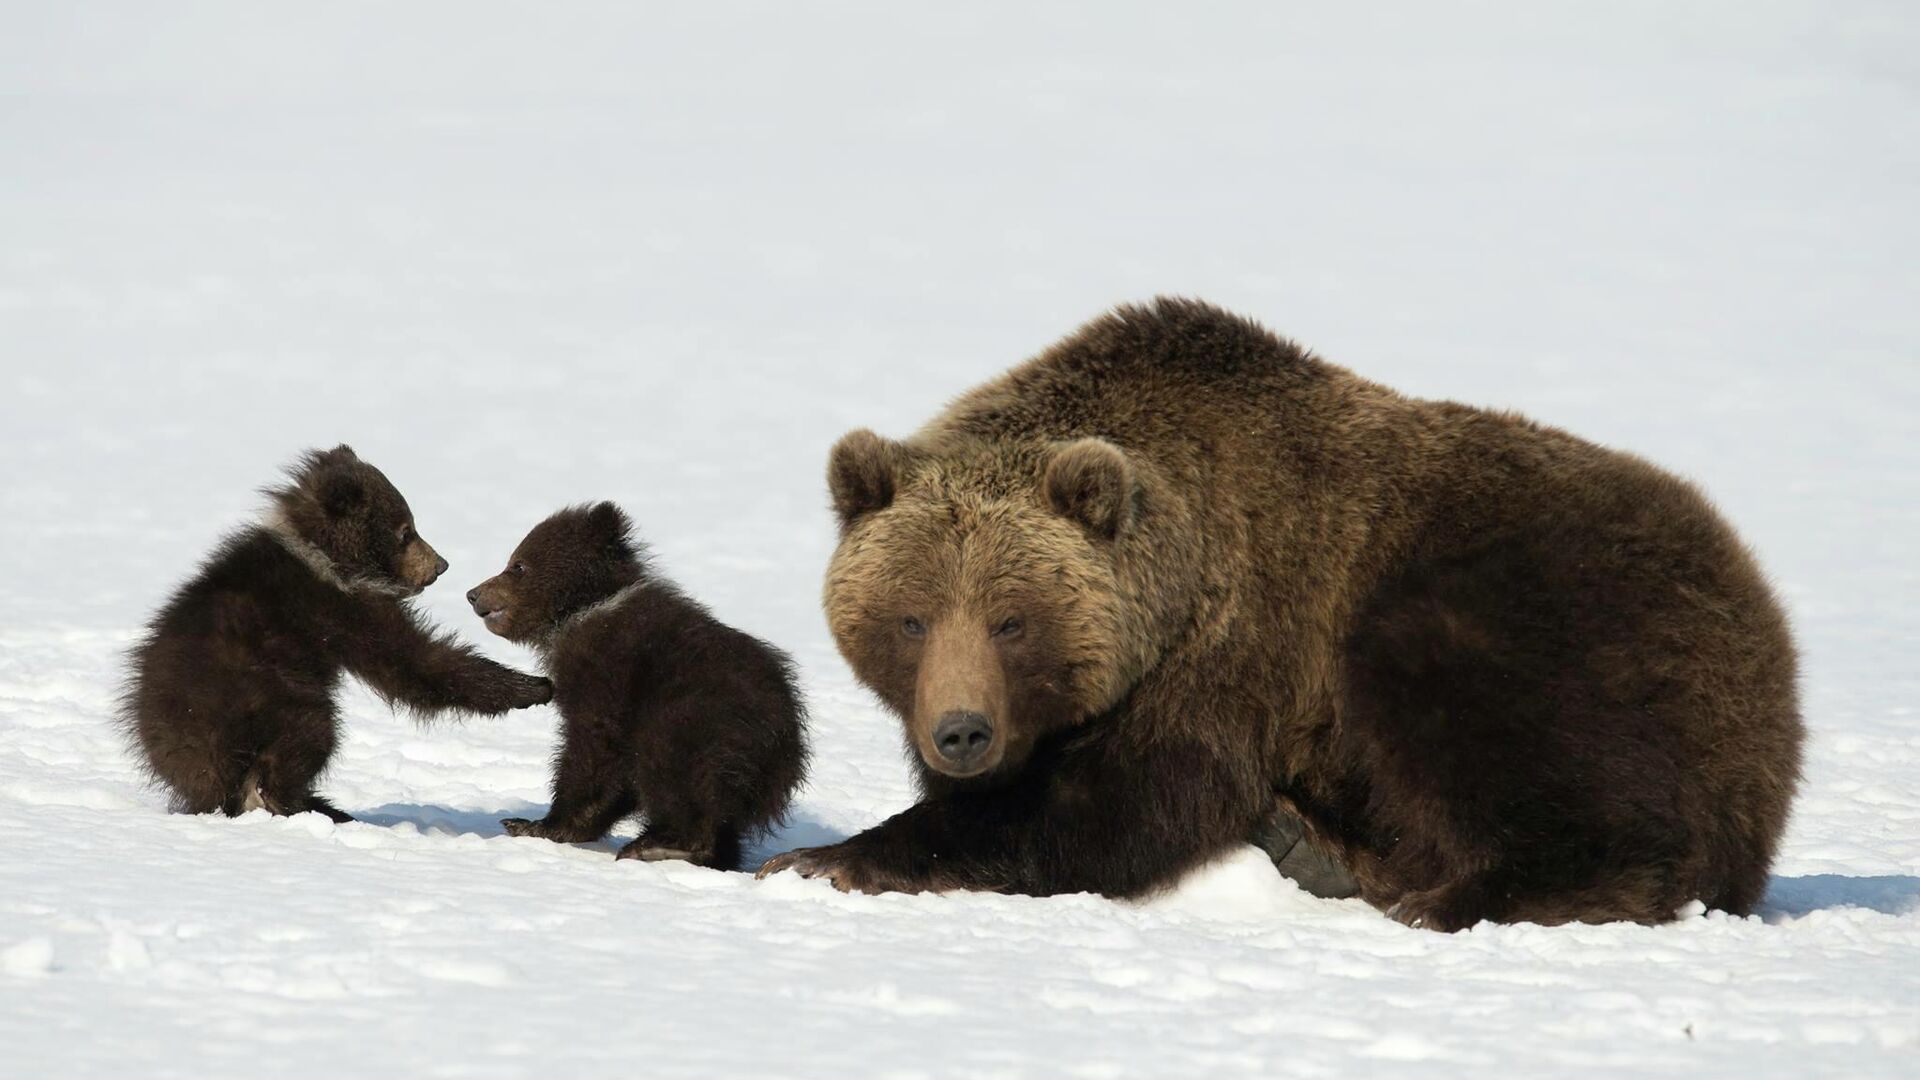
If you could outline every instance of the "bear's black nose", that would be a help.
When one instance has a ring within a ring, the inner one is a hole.
[[[978,761],[987,751],[993,742],[993,725],[983,713],[969,711],[952,711],[942,716],[934,731],[935,746],[942,758],[958,766],[966,766]]]
[[[450,568],[450,564],[442,557],[436,557],[435,575],[436,579],[443,574]]]
[[[465,598],[471,606],[478,603],[478,587],[467,591]]]

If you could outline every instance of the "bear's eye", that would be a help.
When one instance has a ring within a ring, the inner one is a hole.
[[[1004,620],[992,630],[991,637],[1006,639],[1016,637],[1023,631],[1024,625],[1022,620],[1017,617],[1011,617]]]
[[[901,628],[903,633],[907,636],[913,638],[919,638],[924,636],[926,632],[925,625],[917,618],[910,615],[902,619]]]
[[[511,573],[517,576],[524,575],[527,571],[527,567],[525,563],[521,562],[514,562],[509,569]]]
[[[414,536],[414,530],[412,524],[408,523],[400,525],[396,531],[396,538],[399,543],[403,545],[411,541]]]

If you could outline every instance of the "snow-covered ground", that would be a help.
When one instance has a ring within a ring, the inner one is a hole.
[[[1920,19],[1911,3],[1028,5],[55,4],[0,5],[0,1072],[7,1076],[1192,1075],[1915,1075],[1920,1069],[1920,729]],[[835,657],[816,606],[831,534],[820,471],[831,439],[856,424],[903,434],[946,400],[1121,299],[1198,294],[1244,311],[1369,375],[1417,393],[1513,407],[1650,456],[1702,481],[1748,535],[1790,602],[1804,646],[1810,767],[1763,915],[1639,927],[1484,927],[1449,937],[1399,927],[1359,903],[1308,899],[1248,851],[1156,901],[839,895],[822,883],[722,874],[501,836],[496,819],[544,806],[551,710],[419,730],[354,690],[348,738],[325,789],[364,820],[174,817],[140,780],[109,724],[121,653],[143,618],[300,447],[348,440],[395,478],[454,571],[424,599],[434,618],[478,638],[459,600],[540,516],[567,501],[615,497],[633,511],[669,571],[729,619],[794,651],[815,707],[816,769],[791,827],[761,852],[847,835],[909,802],[897,733]]]

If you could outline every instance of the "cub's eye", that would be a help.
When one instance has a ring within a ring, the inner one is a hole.
[[[527,571],[527,566],[522,562],[514,562],[509,569],[511,573],[517,576],[524,575]]]
[[[1023,631],[1024,627],[1023,621],[1015,616],[1004,620],[992,630],[992,637],[1005,639],[1016,637]]]
[[[916,617],[908,616],[902,620],[901,627],[903,633],[907,636],[913,638],[919,638],[924,636],[926,632],[926,626]]]
[[[396,537],[399,543],[404,545],[412,540],[415,534],[412,524],[402,524],[396,531]]]

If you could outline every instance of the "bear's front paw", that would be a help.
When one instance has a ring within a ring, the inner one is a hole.
[[[473,711],[485,715],[496,715],[550,702],[553,696],[553,683],[545,677],[527,674],[487,661],[485,668],[478,672],[466,686],[466,707]]]
[[[510,684],[510,708],[520,709],[551,703],[553,696],[553,682],[545,677],[512,672]]]
[[[501,825],[507,834],[514,837],[540,836],[542,823],[528,819],[520,818],[501,819]]]
[[[943,891],[943,884],[907,868],[899,862],[851,841],[835,845],[797,849],[769,859],[756,874],[756,878],[763,878],[789,869],[807,878],[825,878],[839,891],[875,894],[889,892],[915,893],[929,891]]]

